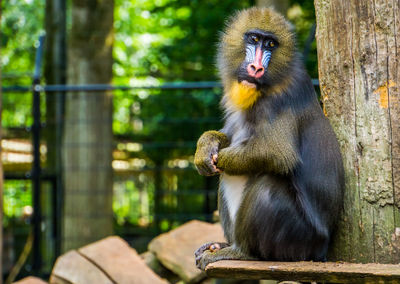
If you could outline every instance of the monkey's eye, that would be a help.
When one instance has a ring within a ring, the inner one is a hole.
[[[273,40],[268,40],[270,41],[266,42],[266,46],[270,48],[272,48],[276,47],[276,42]]]
[[[250,37],[253,42],[256,43],[259,41],[259,37],[255,35],[251,35]]]

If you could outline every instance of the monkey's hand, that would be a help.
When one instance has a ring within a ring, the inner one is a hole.
[[[218,160],[218,156],[219,150],[228,146],[229,142],[227,136],[223,133],[216,131],[207,131],[200,137],[197,143],[197,147],[195,155],[194,162],[199,174],[206,176],[210,176],[220,173],[216,166]]]

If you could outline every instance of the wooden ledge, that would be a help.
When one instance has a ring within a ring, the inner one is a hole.
[[[377,264],[373,263],[365,264],[348,263],[340,262],[278,262],[256,261],[233,261],[225,260],[209,264],[206,268],[206,274],[210,277],[236,279],[259,279],[302,281],[328,281],[336,283],[373,283],[381,281],[385,283],[400,283],[400,265],[390,264]]]

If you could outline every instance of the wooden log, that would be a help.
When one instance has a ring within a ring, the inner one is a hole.
[[[315,0],[317,27],[317,38],[320,86],[325,112],[335,131],[341,147],[346,174],[346,186],[344,204],[344,211],[338,226],[338,231],[330,255],[330,259],[357,262],[400,263],[400,94],[399,90],[400,82],[399,56],[400,52],[400,2],[390,0]]]
[[[81,248],[77,251],[73,250],[59,257],[53,269],[50,279],[50,284],[77,284],[96,283],[100,284],[104,283],[133,284],[145,284],[149,283],[160,284],[166,284],[167,282],[156,275],[144,262],[134,249],[129,246],[125,241],[118,237],[113,236],[99,241]]]
[[[114,282],[101,270],[95,265],[87,259],[75,251],[71,251],[58,258],[53,269],[52,274],[50,278],[50,283],[56,284],[83,283],[114,284]]]
[[[13,284],[46,284],[48,283],[39,278],[31,276],[24,278],[16,282],[13,282]]]
[[[319,262],[278,262],[256,261],[230,261],[226,260],[209,264],[206,268],[206,272],[209,277],[222,278],[247,279],[272,279],[282,281],[286,280],[295,281],[304,281],[308,282],[315,281],[326,281],[336,283],[400,283],[400,265],[386,264],[377,264],[373,263],[367,264],[345,263],[341,262],[327,262],[323,263]]]
[[[149,250],[155,254],[160,262],[166,267],[181,277],[182,280],[187,283],[195,283],[201,280],[205,277],[205,273],[195,267],[194,253],[202,244],[213,241],[225,242],[225,239],[220,224],[211,224],[201,221],[193,220],[173,230],[158,236],[151,241],[149,245]]]
[[[127,283],[137,284],[142,283],[165,284],[168,283],[157,276],[145,263],[143,259],[138,255],[136,251],[132,248],[123,240],[117,236],[113,236],[84,247],[78,250],[78,252],[104,271],[113,282],[122,284]]]

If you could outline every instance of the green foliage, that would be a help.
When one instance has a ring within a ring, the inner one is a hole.
[[[39,36],[43,31],[44,9],[44,1],[40,0],[10,0],[8,1],[1,1],[2,7],[1,27],[0,31],[1,35],[1,52],[0,63],[2,70],[2,85],[21,85],[28,86],[32,83],[31,74],[33,73],[35,52]],[[3,126],[8,127],[15,127],[19,126],[30,125],[32,121],[30,118],[31,112],[31,98],[30,94],[14,93],[8,93],[3,95],[3,112],[2,114]]]
[[[303,0],[290,0],[290,7],[288,13],[288,19],[294,24],[296,33],[297,34],[299,51],[303,52],[307,41],[310,36],[310,34],[312,27],[315,23],[315,12],[314,5],[313,1]],[[313,78],[318,78],[318,65],[316,45],[315,39],[311,44],[310,48],[309,53],[306,59],[306,66],[310,76]]]
[[[44,1],[40,0],[9,0],[7,1],[2,1],[1,36],[1,44],[2,48],[1,59],[2,72],[18,74],[32,72],[34,66],[35,46],[37,45],[39,35],[43,33],[44,7]],[[29,85],[31,82],[29,77],[25,76],[14,81],[13,79],[13,84]]]
[[[119,225],[127,223],[141,226],[153,222],[151,212],[154,208],[155,183],[162,189],[161,203],[158,209],[167,216],[159,221],[163,230],[177,224],[166,218],[175,214],[203,212],[204,196],[205,180],[195,172],[191,163],[196,139],[204,130],[220,128],[221,115],[218,103],[221,93],[220,89],[210,90],[185,90],[175,91],[145,90],[114,93],[113,131],[119,142],[124,139],[140,144],[141,151],[127,151],[127,160],[137,159],[146,163],[141,169],[163,167],[160,181],[155,181],[155,177],[148,173],[135,175],[129,180],[116,180],[113,208]],[[176,0],[115,0],[115,29],[113,83],[119,85],[159,84],[171,81],[203,81],[218,80],[214,64],[217,41],[225,21],[235,10],[249,7],[255,1],[213,0],[204,1]],[[30,85],[34,65],[35,47],[39,36],[43,31],[44,10],[45,0],[8,0],[2,1],[1,40],[1,67],[4,74],[3,85]],[[3,95],[3,127],[27,126],[31,125],[31,94],[14,94],[8,93]],[[314,19],[313,1],[292,0],[289,18],[295,25],[299,40],[299,51],[303,49]],[[5,212],[8,217],[21,217],[22,207],[30,204],[30,193],[18,182],[11,183],[5,189]],[[307,63],[311,77],[317,77],[317,63],[314,42]],[[199,190],[196,194],[190,190]]]
[[[232,0],[218,1],[160,0],[156,1],[144,0],[135,0],[129,1],[117,0],[115,11],[115,25],[116,37],[114,49],[114,56],[115,60],[114,69],[116,76],[115,81],[123,84],[136,82],[151,77],[167,81],[174,81],[181,80],[185,81],[216,80],[216,74],[214,66],[215,48],[219,32],[222,28],[225,20],[235,10],[249,6],[251,1],[236,1]]]
[[[23,210],[25,206],[32,206],[31,185],[30,181],[21,181],[15,180],[13,181],[5,181],[4,185],[3,194],[4,214],[3,225],[7,226],[10,219],[15,218],[20,219],[23,215]]]

